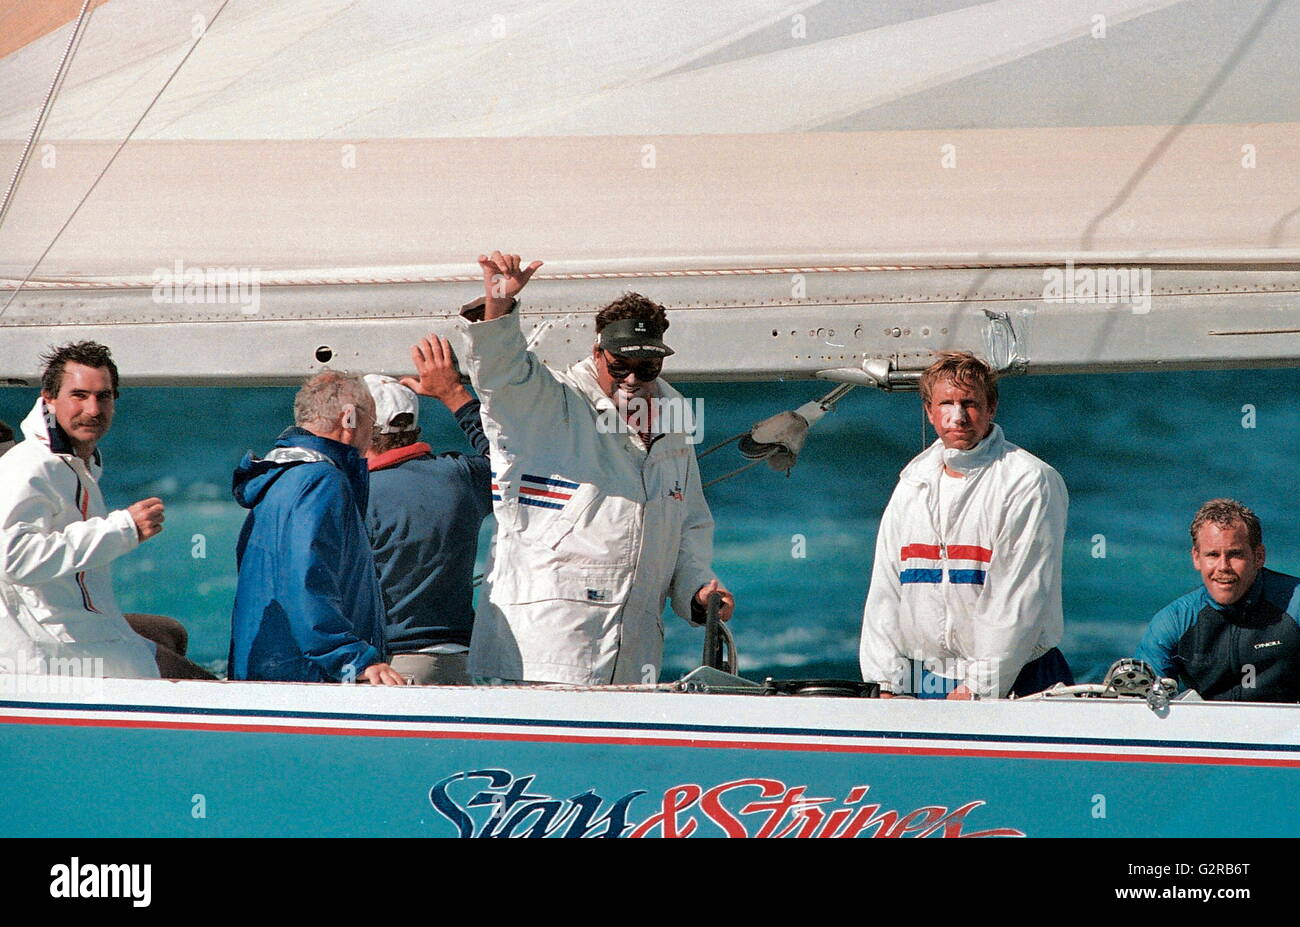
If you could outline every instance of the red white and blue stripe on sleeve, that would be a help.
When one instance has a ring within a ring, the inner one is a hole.
[[[523,504],[552,509],[563,509],[565,504],[572,498],[574,491],[580,488],[580,484],[561,479],[521,474],[519,486],[519,501]]]
[[[563,509],[581,484],[558,478],[538,476],[524,473],[519,477],[518,503],[548,509]],[[501,488],[493,471],[491,485],[492,499],[498,502],[502,501]]]
[[[927,583],[937,584],[943,582],[944,564],[947,564],[948,582],[955,584],[984,585],[987,567],[992,558],[992,549],[976,545],[963,545],[910,544],[902,546],[900,556],[903,566],[900,572],[900,584]]]

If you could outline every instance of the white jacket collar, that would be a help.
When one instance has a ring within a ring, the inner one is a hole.
[[[1005,452],[1006,443],[1001,426],[994,422],[987,436],[976,447],[968,450],[944,448],[939,439],[909,463],[900,474],[900,478],[916,484],[926,484],[936,478],[944,465],[963,474],[978,472],[1001,458]]]
[[[35,440],[48,449],[50,445],[50,435],[54,421],[53,414],[46,409],[43,397],[38,396],[32,409],[19,425],[25,439]]]
[[[576,388],[585,395],[595,408],[602,411],[616,409],[615,403],[601,389],[597,375],[594,359],[589,356],[571,366],[565,372],[565,378]],[[659,398],[682,398],[679,392],[660,377],[655,382],[655,395]]]
[[[21,423],[20,427],[25,439],[36,442],[47,453],[67,459],[79,458],[69,450],[56,450],[53,445],[52,437],[59,428],[53,412],[47,408],[43,397],[38,396],[32,409]],[[97,447],[88,468],[97,479],[102,468],[102,458]]]

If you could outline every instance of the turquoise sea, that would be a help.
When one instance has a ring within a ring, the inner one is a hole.
[[[1062,647],[1081,680],[1096,681],[1115,658],[1130,655],[1153,611],[1200,582],[1189,561],[1187,526],[1198,504],[1215,496],[1234,496],[1255,509],[1263,520],[1270,567],[1300,573],[1300,527],[1293,470],[1300,425],[1295,370],[1186,372],[1012,378],[1003,381],[998,419],[1011,439],[1059,469],[1071,494],[1064,580],[1066,638]],[[797,467],[788,479],[760,466],[708,491],[717,525],[715,568],[737,596],[736,634],[744,675],[857,677],[858,636],[877,524],[900,469],[933,435],[923,435],[918,396],[856,390],[813,429]],[[154,494],[166,501],[166,530],[114,566],[119,603],[126,610],[167,613],[188,624],[194,659],[224,669],[234,588],[234,545],[244,512],[229,497],[230,471],[246,448],[264,452],[291,417],[292,389],[137,388],[123,391],[112,433],[104,440],[106,499],[115,508]],[[825,383],[789,382],[770,384],[679,384],[686,394],[704,399],[704,448],[826,391]],[[698,662],[703,635],[676,618],[668,617],[664,679],[673,679]],[[437,403],[426,402],[421,422],[434,449],[467,449],[458,429]],[[0,418],[16,427],[35,401],[31,390],[0,389]],[[705,480],[738,467],[743,459],[731,447],[704,460]]]

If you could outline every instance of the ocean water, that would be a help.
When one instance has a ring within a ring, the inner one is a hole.
[[[1062,647],[1081,681],[1097,681],[1115,658],[1130,655],[1153,612],[1200,581],[1190,564],[1187,525],[1202,500],[1230,495],[1253,507],[1263,520],[1269,567],[1300,573],[1300,527],[1293,469],[1300,422],[1295,397],[1298,373],[1289,369],[1010,378],[1002,382],[998,418],[1009,438],[1058,468],[1071,496],[1064,569],[1066,636]],[[737,597],[736,634],[743,675],[857,677],[857,643],[878,521],[902,466],[933,437],[923,431],[918,396],[858,389],[813,429],[793,474],[786,478],[761,466],[708,490],[716,527],[715,568]],[[192,657],[215,668],[224,668],[235,582],[234,545],[245,513],[229,496],[231,469],[246,449],[264,452],[291,419],[292,389],[135,389],[123,392],[112,431],[101,445],[107,465],[102,487],[112,508],[155,494],[167,502],[165,531],[113,566],[119,603],[126,610],[172,614],[190,628]],[[827,385],[805,381],[767,384],[681,384],[686,395],[703,399],[705,447],[824,393]],[[663,679],[675,678],[698,663],[703,634],[669,615]],[[420,422],[435,449],[467,449],[462,435],[440,405],[426,401]],[[29,390],[0,389],[0,418],[16,427],[36,398]],[[744,463],[732,446],[702,461],[706,481]],[[480,561],[486,552],[490,520],[480,543]]]

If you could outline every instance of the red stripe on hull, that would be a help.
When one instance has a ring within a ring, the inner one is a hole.
[[[16,716],[0,716],[0,723],[62,726],[256,733],[274,733],[486,741],[589,744],[790,751],[855,754],[1081,761],[1092,762],[1121,762],[1289,768],[1300,768],[1300,758],[1224,757],[1174,755],[1034,751],[1030,750],[769,742],[753,741],[709,740],[697,738],[654,738],[623,736],[533,734],[529,733],[397,730],[299,726],[275,726],[212,722],[146,721],[123,719],[35,718]]]

